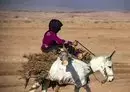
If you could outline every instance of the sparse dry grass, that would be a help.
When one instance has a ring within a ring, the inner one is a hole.
[[[57,55],[53,52],[48,52],[50,53],[42,53],[36,54],[36,53],[22,56],[27,59],[27,62],[23,63],[23,67],[22,65],[23,70],[20,71],[22,76],[26,74],[31,71],[32,76],[33,75],[37,75],[36,76],[40,74],[47,74],[51,67],[51,66],[56,59],[57,59]]]

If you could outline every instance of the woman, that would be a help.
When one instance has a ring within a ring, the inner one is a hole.
[[[64,45],[65,45],[65,46],[68,50],[68,52],[76,57],[81,60],[83,59],[83,58],[87,53],[84,51],[80,49],[76,49],[75,47],[79,44],[75,41],[74,42],[68,41],[67,41],[58,37],[57,34],[61,29],[62,25],[63,26],[62,22],[56,19],[52,19],[49,23],[49,30],[45,33],[42,41],[42,45],[41,48],[42,52],[45,52],[56,51]]]
[[[58,48],[63,46],[63,44],[68,44],[68,45],[73,43],[69,41],[65,41],[65,40],[58,37],[57,34],[61,29],[61,28],[63,25],[60,21],[56,19],[52,19],[49,24],[49,29],[44,35],[42,42],[41,50],[44,52],[48,52],[53,50],[57,50]]]

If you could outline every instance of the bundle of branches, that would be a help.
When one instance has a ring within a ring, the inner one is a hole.
[[[53,63],[57,58],[57,56],[54,52],[51,52],[47,53],[43,53],[35,54],[37,53],[33,54],[25,55],[22,57],[27,58],[28,61],[22,65],[23,70],[20,70],[22,78],[23,77],[28,77],[26,76],[30,73],[28,72],[31,72],[31,75],[39,75],[48,73],[48,72],[50,69]]]

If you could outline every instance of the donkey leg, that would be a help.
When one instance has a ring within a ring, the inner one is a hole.
[[[58,85],[57,84],[54,90],[55,92],[59,92],[60,86]]]
[[[50,82],[50,80],[45,80],[42,84],[42,92],[47,92]]]
[[[91,90],[88,84],[87,83],[84,87],[84,88],[86,91],[87,92],[91,92]]]
[[[74,91],[75,92],[79,92],[80,88],[80,87],[75,86]]]
[[[38,82],[34,83],[33,85],[29,90],[29,92],[35,92],[37,89],[38,88],[40,87],[40,83]]]

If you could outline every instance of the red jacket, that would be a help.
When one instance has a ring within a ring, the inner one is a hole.
[[[65,40],[58,37],[56,33],[50,30],[48,30],[44,35],[42,42],[42,46],[40,47],[43,49],[48,49],[48,48],[53,46],[54,45],[54,41],[57,45],[63,45],[65,41]]]

